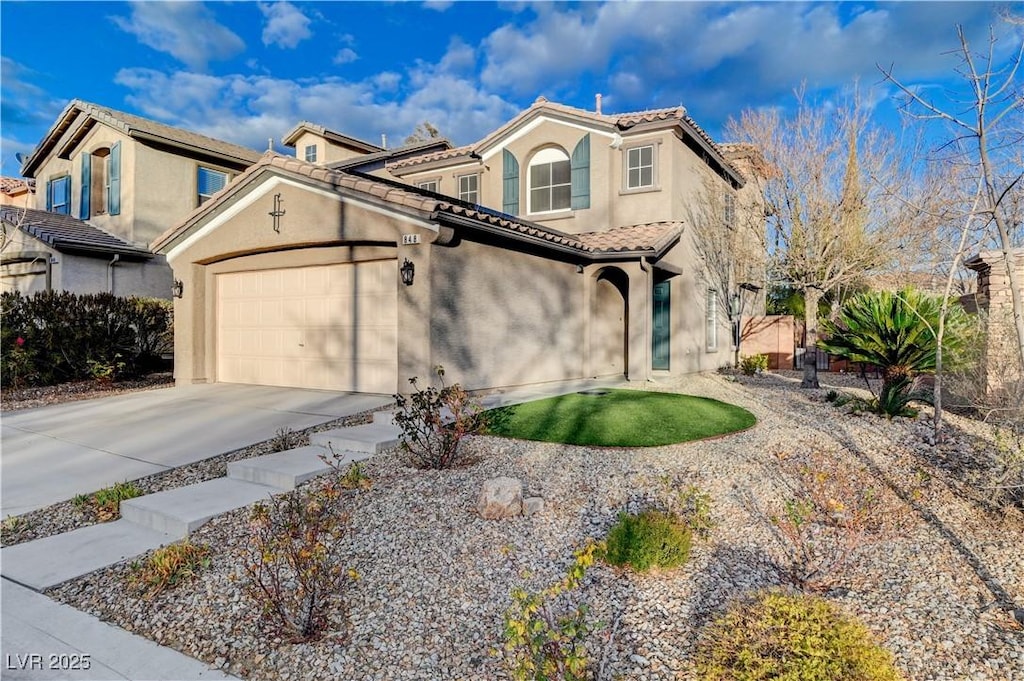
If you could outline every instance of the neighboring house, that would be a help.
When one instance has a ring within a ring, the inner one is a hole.
[[[18,178],[0,177],[0,205],[27,208],[34,206],[34,197],[35,189],[33,181]]]
[[[1024,393],[1024,367],[1021,367],[1016,345],[1017,340],[1013,322],[1013,312],[1010,282],[1003,253],[999,251],[984,251],[963,263],[978,275],[977,293],[962,296],[961,303],[968,312],[981,315],[985,325],[985,344],[982,370],[984,374],[981,378],[986,392],[990,397],[997,395],[1015,396],[1019,405],[1020,396]],[[1024,247],[1010,251],[1018,282],[1024,282]]]
[[[181,383],[221,381],[384,393],[408,390],[408,377],[428,378],[437,364],[470,390],[602,376],[625,376],[634,381],[717,368],[731,361],[729,327],[715,291],[707,287],[685,223],[695,209],[715,217],[725,231],[745,180],[682,107],[622,115],[602,115],[541,100],[477,144],[396,160],[371,174],[268,153],[211,200],[153,242],[153,249],[167,256],[184,293],[175,303],[175,377]]]
[[[296,158],[317,165],[327,166],[336,169],[351,169],[366,172],[380,171],[389,163],[424,154],[451,149],[451,143],[445,138],[432,139],[401,146],[393,149],[385,149],[312,123],[302,122],[285,135],[282,141],[285,146],[294,148]]]
[[[73,99],[22,166],[22,175],[36,181],[35,209],[77,219],[124,245],[115,253],[80,251],[74,259],[63,258],[60,277],[51,281],[52,286],[83,292],[110,291],[121,275],[121,282],[136,282],[139,288],[119,288],[118,293],[170,297],[172,277],[163,257],[115,260],[113,256],[147,251],[150,242],[197,207],[260,157],[259,153],[240,146],[88,102]],[[40,290],[42,271],[34,277],[23,272],[25,260],[15,263],[19,256],[5,249],[2,280],[5,289]],[[40,234],[54,236],[54,244],[61,242],[71,223],[54,218],[48,222],[35,215],[36,234],[28,233],[27,248],[38,250],[38,240],[61,253]],[[112,277],[107,264],[118,271]],[[104,266],[92,261],[106,259]]]
[[[0,263],[3,267],[3,290],[16,290],[26,294],[52,290],[66,290],[84,293],[109,292],[123,296],[151,290],[169,298],[170,287],[165,266],[153,268],[150,264],[156,257],[146,248],[133,245],[88,223],[66,215],[29,208],[0,205],[0,221],[3,227],[4,240],[0,249]]]

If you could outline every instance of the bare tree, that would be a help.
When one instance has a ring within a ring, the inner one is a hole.
[[[869,125],[868,114],[855,95],[850,102],[832,110],[806,102],[798,92],[798,107],[791,117],[783,118],[777,110],[744,111],[739,121],[731,120],[728,125],[731,138],[758,146],[772,170],[764,188],[768,211],[768,236],[772,267],[777,276],[803,293],[805,305],[806,350],[802,388],[818,388],[816,352],[818,309],[822,296],[861,279],[865,273],[879,269],[891,261],[906,237],[905,226],[914,223],[917,211],[910,202],[894,200],[906,180],[906,169],[899,164],[901,154],[893,153],[897,141]]]
[[[438,128],[429,121],[425,120],[417,125],[410,135],[405,138],[403,144],[407,145],[441,138],[442,136]]]
[[[959,179],[949,187],[969,189],[959,196],[960,209],[959,234],[951,254],[946,282],[946,299],[936,336],[939,346],[936,376],[934,431],[937,439],[940,435],[942,412],[942,345],[945,317],[954,280],[971,245],[976,243],[969,238],[977,225],[982,226],[1000,250],[1010,286],[1017,359],[1024,371],[1024,302],[1012,252],[1024,236],[1024,165],[1021,148],[1024,143],[1024,93],[1020,91],[1017,75],[1024,56],[1024,39],[1017,35],[1011,38],[1017,42],[1004,60],[998,58],[996,30],[990,29],[987,49],[979,54],[972,50],[962,26],[955,27],[959,44],[953,52],[961,62],[955,70],[964,84],[961,92],[952,94],[944,106],[927,98],[923,92],[896,78],[892,67],[879,69],[905,96],[903,111],[909,118],[924,122],[940,122],[948,127],[947,139],[936,151],[934,161],[946,165],[946,174]],[[1008,23],[1020,23],[1020,19],[1008,18]]]

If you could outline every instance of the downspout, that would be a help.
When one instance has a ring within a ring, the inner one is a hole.
[[[114,267],[120,259],[120,254],[115,254],[112,259],[108,264],[107,277],[107,285],[108,293],[114,294]]]
[[[644,335],[644,381],[653,381],[652,366],[652,351],[653,337],[652,333],[653,301],[653,268],[646,255],[640,258],[640,269],[647,275],[645,283],[646,312],[643,323]]]
[[[44,259],[45,271],[45,288],[46,292],[52,291],[52,256],[48,256]]]

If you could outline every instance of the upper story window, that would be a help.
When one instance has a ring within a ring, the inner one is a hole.
[[[101,215],[120,215],[121,142],[117,142],[109,147],[102,147],[90,152],[82,152],[80,159],[80,185],[79,217],[84,220]]]
[[[653,144],[629,148],[626,152],[626,189],[652,188],[655,186],[655,148]]]
[[[467,202],[476,204],[479,203],[479,176],[475,174],[464,175],[458,176],[459,199]]]
[[[202,204],[214,194],[224,188],[228,181],[228,174],[224,172],[203,167],[199,167],[197,176],[198,198],[198,204]]]
[[[313,144],[309,145],[306,145],[304,149],[304,157],[306,162],[313,163],[317,163],[317,145]]]
[[[48,181],[47,184],[46,206],[48,211],[68,215],[70,214],[70,203],[71,179],[69,175],[65,175]]]
[[[527,209],[529,213],[538,213],[569,209],[572,195],[570,158],[561,149],[547,148],[540,151],[531,159],[529,167],[529,204]]]
[[[436,193],[438,192],[438,186],[439,184],[437,180],[431,180],[429,181],[419,182],[416,186],[420,189]]]

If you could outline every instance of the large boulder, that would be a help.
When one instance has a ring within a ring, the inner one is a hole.
[[[522,483],[517,479],[509,477],[500,477],[485,481],[478,500],[477,509],[482,518],[489,519],[498,519],[518,516],[522,514],[523,504],[523,490]]]

